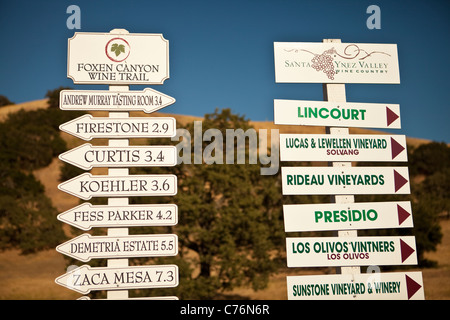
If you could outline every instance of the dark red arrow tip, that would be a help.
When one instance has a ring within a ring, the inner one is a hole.
[[[399,115],[398,115],[392,111],[392,110],[387,107],[386,106],[387,122],[387,126],[390,126],[395,120],[399,118]]]
[[[405,275],[406,279],[406,282],[408,299],[410,299],[422,286],[416,282],[407,275]]]
[[[395,170],[394,171],[394,180],[395,192],[396,192],[405,185],[408,181],[407,179],[406,179],[402,176]]]
[[[398,205],[397,206],[398,215],[399,225],[401,225],[411,214],[405,210],[405,209]]]
[[[409,258],[410,255],[416,251],[412,248],[401,239],[400,240],[400,247],[402,263],[408,258]]]
[[[404,149],[405,151],[405,147],[404,147],[399,143],[391,137],[391,147],[392,159],[395,159],[399,153],[400,154]]]

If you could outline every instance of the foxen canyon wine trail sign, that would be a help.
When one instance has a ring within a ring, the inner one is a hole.
[[[107,228],[107,235],[97,236],[85,233],[58,246],[57,251],[85,263],[93,259],[107,259],[107,267],[95,268],[88,265],[83,265],[57,278],[56,283],[83,294],[98,290],[106,290],[107,299],[129,299],[128,290],[177,287],[179,281],[178,265],[159,265],[129,266],[129,258],[169,257],[178,255],[178,238],[176,234],[151,234],[129,235],[129,227],[164,226],[175,226],[178,222],[178,207],[174,204],[129,204],[129,197],[142,197],[173,196],[177,194],[177,177],[172,174],[149,174],[143,175],[129,174],[129,167],[163,167],[176,166],[176,146],[140,145],[129,145],[129,138],[156,138],[173,137],[176,133],[176,122],[174,118],[160,117],[130,117],[129,111],[151,113],[174,103],[175,99],[149,87],[139,91],[129,91],[129,85],[150,85],[163,84],[169,77],[169,42],[160,34],[133,34],[123,29],[115,29],[108,33],[76,33],[68,42],[67,76],[76,84],[109,84],[109,90],[62,90],[60,94],[60,108],[64,110],[109,111],[109,117],[97,117],[87,114],[61,125],[60,130],[83,140],[109,139],[106,146],[83,144],[60,155],[60,160],[85,170],[102,167],[108,169],[108,175],[97,175],[85,173],[59,184],[60,190],[84,200],[99,197],[107,197],[107,205],[95,205],[85,202],[58,215],[58,219],[82,230],[90,230],[94,228]],[[149,299],[177,299],[177,297],[149,297]]]
[[[324,126],[327,134],[280,134],[280,161],[328,162],[328,166],[281,166],[282,195],[331,195],[331,203],[297,204],[287,204],[283,206],[285,232],[335,231],[335,237],[286,237],[287,267],[336,267],[336,275],[310,276],[287,276],[287,299],[424,299],[422,272],[369,273],[361,274],[360,266],[374,267],[392,265],[417,265],[415,236],[392,236],[358,237],[358,230],[370,229],[413,228],[413,218],[410,201],[370,202],[355,202],[355,194],[384,194],[391,195],[410,194],[408,166],[362,166],[352,167],[352,162],[407,162],[406,136],[402,135],[350,135],[348,127],[394,129],[401,129],[400,105],[390,103],[352,103],[346,101],[345,83],[400,84],[397,48],[396,44],[371,44],[343,43],[338,39],[326,39],[322,43],[274,42],[275,82],[280,83],[322,83],[325,101],[274,99],[274,123],[281,125],[297,125]]]
[[[169,42],[160,34],[124,34],[98,33],[77,33],[68,41],[68,53],[67,76],[72,79],[75,84],[97,84],[120,85],[140,84],[144,85],[163,84],[165,80],[169,78]]]

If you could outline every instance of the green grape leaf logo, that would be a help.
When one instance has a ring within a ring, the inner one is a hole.
[[[127,59],[130,53],[130,45],[125,39],[117,37],[116,38],[110,39],[107,43],[105,47],[105,52],[108,58],[113,61],[116,62],[121,62]]]
[[[111,47],[111,51],[115,53],[116,57],[120,55],[121,53],[125,53],[125,46],[122,44],[113,43]]]

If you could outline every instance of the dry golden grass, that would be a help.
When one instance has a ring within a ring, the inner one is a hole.
[[[6,119],[8,114],[14,112],[16,112],[22,109],[29,111],[40,109],[47,108],[47,100],[49,99],[41,99],[43,100],[38,100],[17,104],[5,106],[0,108],[0,121],[2,121]]]

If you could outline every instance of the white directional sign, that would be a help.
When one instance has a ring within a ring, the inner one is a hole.
[[[173,137],[176,133],[176,119],[169,117],[156,117],[152,118],[148,117],[111,118],[99,117],[93,117],[90,115],[84,115],[75,119],[60,125],[59,129],[83,140],[90,140],[94,138],[144,138]]]
[[[98,175],[92,175],[89,173],[85,173],[58,185],[59,189],[84,200],[88,200],[93,197],[121,197],[144,196],[171,196],[177,194],[177,177],[174,175],[166,175],[162,174],[156,175],[138,175],[120,176]]]
[[[65,287],[83,294],[86,294],[94,290],[122,290],[135,289],[158,288],[168,288],[178,286],[179,282],[179,273],[177,265],[155,265],[131,266],[122,268],[100,267],[92,267],[88,265],[83,265],[55,279],[56,283]]]
[[[122,85],[139,84],[145,85],[152,84],[162,84],[169,76],[169,43],[162,34],[116,33],[90,33],[76,32],[72,38],[68,39],[68,55],[67,76],[72,79],[75,84],[99,84]]]
[[[301,195],[326,194],[410,194],[410,189],[408,167],[281,167],[282,181],[282,189],[283,195]]]
[[[319,231],[336,230],[380,229],[385,228],[413,228],[413,223],[411,205],[410,201],[403,201],[399,202],[390,202],[350,203],[344,204],[336,203],[314,204],[297,204],[283,205],[285,232]]]
[[[65,110],[85,110],[90,111],[94,110],[115,111],[143,111],[147,113],[152,113],[176,102],[174,98],[157,91],[150,88],[147,88],[142,91],[119,91],[97,90],[62,90],[60,93],[60,109]]]
[[[281,125],[297,125],[320,126],[349,127],[376,128],[397,129],[401,128],[400,112],[400,108],[398,104],[353,103],[347,102],[309,101],[274,99],[274,123]]]
[[[333,300],[337,299],[342,300],[425,300],[424,292],[422,272],[394,272],[392,273],[373,273],[351,274],[329,275],[297,276],[287,276],[288,300]]]
[[[89,170],[95,167],[130,167],[173,166],[177,164],[177,151],[175,146],[127,146],[123,147],[101,146],[94,146],[87,143],[59,155],[59,159],[73,165],[85,170]]]
[[[394,236],[390,237],[320,237],[316,238],[304,237],[298,237],[286,238],[287,264],[288,267],[313,267],[336,266],[355,266],[384,265],[412,265],[417,264],[417,259],[415,237],[413,236],[397,237]]]
[[[172,226],[178,224],[178,208],[176,204],[156,204],[134,205],[121,206],[93,205],[89,203],[84,203],[58,215],[58,220],[66,223],[83,230],[89,230],[93,227],[122,227],[145,226]]]
[[[407,162],[406,139],[405,135],[349,135],[303,134],[280,134],[280,161],[375,161]]]
[[[174,256],[178,254],[178,238],[176,234],[153,234],[139,235],[117,236],[92,236],[89,234],[83,234],[58,246],[56,250],[61,253],[81,261],[86,262],[92,259],[111,258],[151,257]]]
[[[399,84],[400,80],[397,49],[397,44],[368,44],[313,42],[274,42],[275,79],[277,83],[388,83]]]

